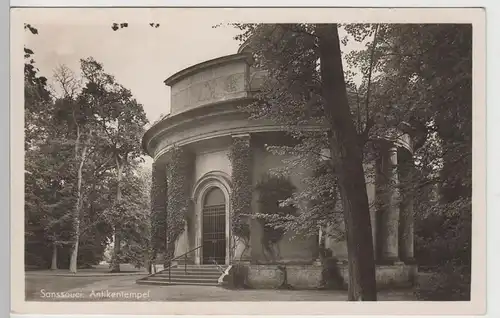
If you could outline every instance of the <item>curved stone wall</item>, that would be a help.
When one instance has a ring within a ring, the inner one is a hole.
[[[247,97],[248,69],[247,56],[242,54],[235,54],[204,62],[185,69],[173,75],[164,82],[171,87],[171,115],[175,115],[186,111],[206,105],[225,101]]]
[[[249,121],[245,115],[238,110],[238,106],[251,101],[251,94],[260,88],[265,79],[266,73],[251,66],[249,54],[242,52],[236,54],[225,56],[197,64],[180,71],[165,80],[165,84],[171,87],[171,111],[169,115],[151,127],[145,134],[143,140],[143,148],[151,157],[156,158],[169,147],[175,144],[179,146],[202,140],[238,133],[246,133],[284,130],[270,121]],[[400,132],[391,132],[381,138],[407,150],[412,151],[412,144],[408,134],[404,134]],[[319,126],[311,125],[305,129],[324,129]]]
[[[200,63],[180,71],[166,80],[165,84],[171,87],[171,113],[148,129],[143,138],[143,149],[159,164],[168,164],[170,147],[179,147],[194,157],[191,174],[185,186],[198,184],[205,176],[218,172],[232,179],[232,164],[228,156],[233,139],[239,135],[249,135],[254,141],[251,147],[252,153],[251,177],[254,187],[262,175],[283,164],[283,158],[266,152],[264,145],[268,140],[274,140],[283,135],[270,132],[282,132],[285,128],[273,122],[249,120],[247,115],[238,107],[252,102],[252,93],[259,89],[265,80],[266,73],[250,66],[247,53],[239,53]],[[400,257],[409,261],[413,256],[413,235],[412,202],[409,198],[405,204],[399,205],[396,199],[399,193],[395,191],[389,195],[382,197],[390,208],[380,209],[374,204],[382,186],[389,184],[382,176],[397,182],[399,177],[396,167],[399,159],[411,160],[412,142],[409,136],[410,128],[402,126],[398,129],[388,130],[381,134],[379,139],[383,153],[380,159],[365,165],[365,172],[372,171],[373,177],[367,180],[367,191],[371,207],[370,214],[373,224],[383,224],[373,227],[374,251],[382,262],[394,262]],[[291,239],[287,235],[277,245],[279,259],[288,266],[314,263],[319,252],[317,237]],[[176,242],[176,256],[202,244],[201,193],[198,197],[193,189],[192,204],[187,210],[185,230]],[[250,222],[249,247],[243,256],[253,262],[262,264],[268,262],[262,248],[261,224],[254,220]],[[226,264],[232,263],[229,258],[239,254],[238,250],[231,252],[231,224],[230,186],[226,186]],[[331,241],[325,240],[325,244],[336,259],[347,259],[346,241],[341,240]],[[302,176],[309,175],[312,171],[299,171],[299,167],[295,167],[290,180],[298,189],[302,189]],[[405,279],[408,275],[399,270],[393,273],[384,269],[377,274],[385,280]],[[294,280],[299,281],[298,286],[310,278],[296,278],[301,267],[290,272],[290,284]],[[301,128],[307,130],[323,130],[327,127],[312,123]],[[249,212],[258,213],[255,193]],[[199,263],[203,260],[199,249],[192,261]],[[316,269],[311,275],[318,278]]]

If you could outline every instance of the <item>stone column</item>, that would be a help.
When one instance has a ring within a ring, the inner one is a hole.
[[[167,234],[166,247],[168,257],[173,257],[176,249],[178,255],[185,253],[188,249],[185,230],[188,213],[192,213],[191,209],[192,205],[190,200],[191,196],[192,176],[194,169],[194,156],[184,148],[180,147],[175,147],[169,151],[169,163],[166,170],[167,184],[168,182],[167,193]]]
[[[152,168],[151,202],[152,232],[153,249],[151,252],[156,255],[150,255],[150,260],[154,259],[159,252],[166,256],[166,215],[167,193],[166,167],[164,162],[159,161],[153,163]]]
[[[375,259],[377,252],[377,213],[376,200],[377,196],[376,183],[376,178],[377,164],[376,160],[370,160],[370,162],[364,165],[367,194],[369,203],[370,217],[372,232],[372,237],[374,253]]]
[[[413,262],[414,256],[414,205],[411,178],[413,167],[411,154],[409,154],[409,158],[405,158],[401,165],[400,174],[401,180],[404,184],[404,188],[402,191],[402,201],[400,207],[401,210],[399,230],[400,234],[400,244],[399,251],[402,262]]]
[[[240,261],[249,261],[249,255],[251,255],[250,230],[249,218],[243,215],[251,215],[253,188],[252,178],[253,170],[253,154],[251,148],[251,134],[232,135],[232,143],[229,156],[232,166],[232,174],[231,172],[232,183],[231,200],[230,205],[231,209],[229,232],[226,237],[229,243],[229,250],[231,255],[230,264],[233,260]]]
[[[327,250],[327,234],[330,229],[325,227],[326,228],[320,227],[318,230],[317,238],[315,246],[312,247],[316,249],[313,259],[313,264],[318,266],[322,264],[322,260],[327,256],[326,248]],[[320,161],[316,167],[315,172],[313,169],[313,174],[317,173],[318,169],[323,170],[324,165],[329,165],[331,156],[331,150],[327,148],[322,148],[320,154],[321,154]],[[306,204],[311,204],[310,202]]]
[[[384,170],[387,177],[386,198],[387,198],[383,221],[381,225],[385,228],[384,235],[384,242],[381,248],[381,258],[385,261],[395,261],[399,260],[399,220],[400,216],[399,201],[399,192],[397,188],[399,182],[398,178],[397,163],[398,165],[397,156],[397,147],[393,146],[390,146],[386,154],[384,162],[386,166]]]

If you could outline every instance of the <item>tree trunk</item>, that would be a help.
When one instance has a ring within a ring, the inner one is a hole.
[[[110,270],[113,272],[120,272],[120,260],[121,238],[120,228],[116,221],[114,228],[114,241],[112,269]],[[121,162],[117,156],[115,159],[117,170],[117,183],[116,202],[116,206],[120,207],[122,196],[121,190],[122,172],[123,168]]]
[[[82,150],[82,154],[80,157],[80,161],[77,174],[77,201],[75,205],[74,213],[73,218],[74,242],[72,248],[70,262],[70,272],[75,273],[77,272],[77,260],[79,243],[80,233],[80,219],[81,215],[82,195],[82,190],[81,192],[82,184],[82,173],[84,164],[86,157],[88,147],[89,146],[85,145]],[[78,141],[75,149],[78,151]]]
[[[51,266],[51,270],[56,270],[58,269],[57,262],[57,245],[55,241],[53,244],[52,259]]]
[[[74,243],[72,249],[70,261],[70,267],[69,269],[71,273],[76,273],[77,271],[77,259],[78,253],[79,241],[77,238]]]
[[[349,272],[349,282],[348,299],[352,301],[376,301],[376,288],[373,246],[368,199],[364,172],[362,162],[362,150],[358,142],[358,137],[349,107],[342,63],[337,24],[321,24],[316,26],[319,39],[320,67],[322,86],[322,92],[325,102],[325,112],[331,126],[330,145],[332,156],[332,161],[339,184],[342,199],[347,241]]]
[[[152,253],[150,249],[148,249],[147,257],[146,262],[146,266],[148,269],[149,274],[152,274],[152,263],[153,265]]]
[[[120,272],[120,257],[119,259],[120,252],[121,238],[118,232],[115,227],[114,240],[113,253],[112,262],[112,266],[111,271],[114,272]]]

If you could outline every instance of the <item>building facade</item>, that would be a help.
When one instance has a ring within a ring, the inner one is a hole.
[[[251,95],[261,84],[264,73],[253,69],[246,53],[239,53],[207,61],[182,70],[166,80],[165,84],[171,87],[171,113],[147,130],[143,139],[143,148],[154,160],[154,173],[165,174],[165,182],[153,181],[165,194],[168,230],[167,245],[175,246],[174,257],[188,252],[187,262],[200,265],[216,263],[221,265],[246,264],[248,284],[257,287],[276,287],[282,278],[284,265],[289,284],[297,288],[314,288],[321,285],[323,269],[320,259],[320,245],[329,250],[336,261],[341,276],[347,281],[347,250],[345,241],[322,236],[320,229],[316,237],[285,237],[278,242],[279,257],[270,260],[261,243],[263,226],[247,215],[258,213],[257,195],[253,189],[265,173],[283,164],[284,157],[274,155],[266,151],[265,144],[283,138],[282,127],[272,122],[250,120],[237,106],[251,102]],[[395,168],[411,158],[411,141],[408,135],[402,133],[398,138],[381,140],[382,156],[365,168],[376,168],[375,178],[368,178],[367,190],[370,202],[375,254],[377,259],[377,280],[380,284],[407,284],[411,282],[416,270],[413,260],[413,203],[409,197],[382,210],[378,209],[374,201],[396,202],[401,196],[396,187],[390,194],[379,192],[381,182],[396,182],[406,174]],[[290,181],[298,190],[303,187],[301,178],[292,174]],[[312,125],[303,129],[321,129]],[[312,172],[303,170],[302,175]]]

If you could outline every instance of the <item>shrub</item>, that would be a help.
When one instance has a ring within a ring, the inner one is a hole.
[[[449,262],[444,265],[439,266],[435,270],[428,274],[421,274],[421,278],[418,280],[415,293],[419,300],[438,301],[466,301],[470,300],[470,284],[471,280],[470,267]]]
[[[322,248],[320,252],[321,261],[322,265],[322,276],[320,289],[337,290],[342,289],[346,289],[347,286],[340,272],[340,269],[337,264],[338,260],[332,256],[331,250]]]

